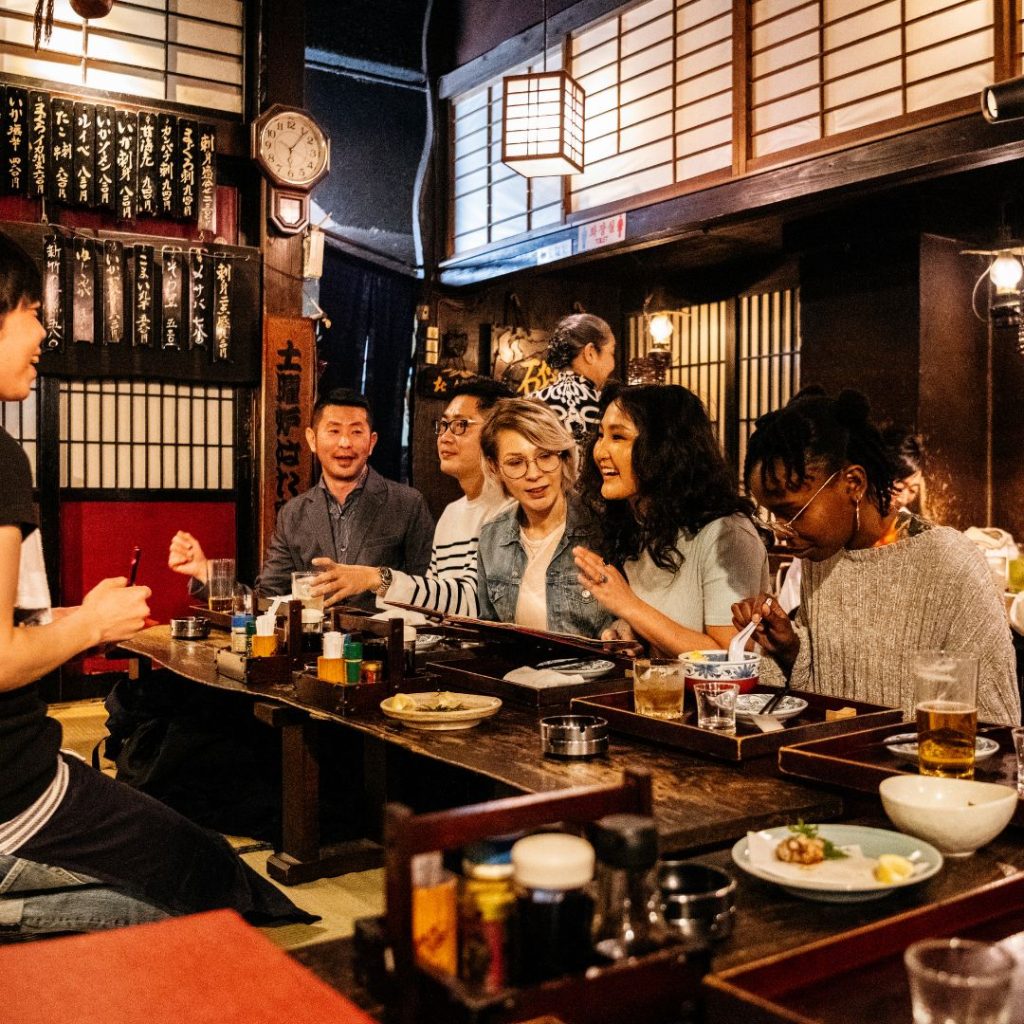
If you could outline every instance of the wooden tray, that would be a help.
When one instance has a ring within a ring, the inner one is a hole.
[[[779,766],[784,773],[840,786],[862,792],[877,794],[879,783],[886,777],[897,774],[917,774],[913,766],[891,754],[885,746],[885,740],[892,735],[917,729],[914,723],[900,723],[787,746],[779,751]],[[978,733],[999,742],[999,752],[975,767],[975,780],[1016,786],[1016,759],[1010,726],[979,724]],[[1020,799],[1011,823],[1024,828],[1024,799]]]
[[[314,673],[306,671],[294,674],[294,683],[299,700],[308,705],[330,713],[345,717],[362,716],[379,711],[380,703],[392,692],[386,682],[345,684],[336,684],[323,681]]]
[[[708,976],[704,981],[706,1019],[754,1024],[859,1024],[866,1022],[909,1022],[911,1018],[910,997],[902,955],[908,944],[929,937],[955,936],[1007,942],[1019,959],[1024,949],[1024,874],[1018,874],[969,893],[903,913],[782,954]],[[1024,1021],[1024,989],[1019,980],[1009,1021]]]
[[[554,656],[550,651],[532,654],[525,658],[522,650],[516,657],[503,646],[489,645],[485,653],[450,661],[432,662],[427,654],[424,664],[425,669],[441,678],[443,688],[454,689],[496,697],[515,704],[546,711],[567,707],[573,698],[605,693],[631,684],[624,676],[624,666],[597,679],[560,686],[535,688],[503,679],[504,674],[530,661],[539,662]],[[607,655],[594,655],[605,660],[615,660]]]
[[[612,729],[642,739],[730,761],[743,761],[772,754],[780,748],[803,739],[837,735],[875,725],[901,721],[902,711],[881,706],[803,691],[791,691],[808,702],[808,708],[798,716],[786,721],[782,730],[765,734],[739,721],[735,737],[700,729],[696,726],[692,695],[687,695],[686,701],[688,708],[682,721],[665,721],[637,714],[634,709],[632,690],[572,699],[573,712],[598,715],[607,719]],[[857,710],[856,717],[826,723],[825,712],[851,706]],[[775,693],[772,688],[755,686],[753,693]]]
[[[219,629],[230,630],[231,626],[232,612],[213,611],[209,610],[205,605],[190,605],[189,610],[194,616],[204,618],[209,620],[213,626]]]

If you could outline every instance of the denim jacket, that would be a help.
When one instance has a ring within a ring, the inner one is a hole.
[[[568,494],[566,526],[547,570],[547,624],[550,631],[571,633],[590,637],[599,636],[614,618],[579,584],[572,549],[579,545],[593,547],[596,537],[594,525],[575,496]],[[482,525],[478,556],[479,618],[514,623],[518,603],[520,584],[528,560],[520,539],[519,505],[515,504],[498,517]]]

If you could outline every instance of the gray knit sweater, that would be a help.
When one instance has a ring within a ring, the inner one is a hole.
[[[801,643],[791,677],[792,687],[900,708],[914,718],[914,695],[909,673],[914,651],[942,649],[977,652],[980,662],[978,693],[979,720],[1015,724],[1021,720],[1013,650],[1008,624],[985,559],[971,542],[951,528],[935,527],[880,548],[841,551],[825,562],[804,562],[800,609],[795,624]],[[783,673],[770,658],[762,659],[761,680],[778,686]]]

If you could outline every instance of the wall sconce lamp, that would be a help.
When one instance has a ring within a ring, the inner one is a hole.
[[[54,0],[37,0],[33,16],[33,37],[34,47],[37,51],[42,41],[50,42],[54,19]],[[72,11],[85,20],[102,18],[111,12],[114,0],[69,0]]]
[[[547,4],[543,2],[543,72],[504,77],[503,85],[502,161],[524,177],[577,174],[584,170],[584,90],[566,70],[547,71]]]
[[[981,93],[981,107],[984,118],[990,123],[1024,117],[1024,76],[987,86]]]
[[[1008,245],[996,250],[965,250],[963,254],[985,256],[990,261],[976,282],[972,295],[972,309],[980,321],[989,323],[996,328],[1021,328],[1022,291],[1020,286],[1024,280],[1024,265],[1020,259],[1024,249]],[[988,316],[978,311],[977,297],[979,289],[987,277],[989,284],[989,301]],[[1022,340],[1018,346],[1024,345]]]

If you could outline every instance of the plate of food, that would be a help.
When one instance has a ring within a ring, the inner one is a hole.
[[[775,694],[768,693],[740,693],[736,699],[736,717],[741,720],[750,720],[752,716],[760,714],[761,710]],[[768,717],[783,720],[795,717],[802,713],[808,706],[807,700],[791,695],[787,695],[782,698]]]
[[[417,633],[415,640],[415,648],[416,652],[421,652],[430,650],[439,645],[443,639],[442,635],[427,633]]]
[[[615,669],[615,662],[603,659],[593,659],[562,658],[549,660],[539,663],[535,667],[539,670],[552,670],[567,675],[579,675],[585,680],[596,679],[608,674]]]
[[[732,858],[738,867],[757,878],[779,885],[793,895],[825,902],[861,902],[883,897],[897,889],[918,884],[935,875],[942,867],[943,857],[935,847],[919,839],[890,830],[843,824],[814,825],[801,823],[749,833],[732,847]]]
[[[885,743],[887,749],[896,757],[908,763],[918,764],[918,739],[916,731],[890,736]],[[977,736],[975,742],[975,762],[980,763],[990,758],[1000,750],[999,743],[987,737]]]
[[[398,693],[382,701],[380,707],[384,714],[412,728],[435,731],[448,731],[472,728],[484,719],[495,714],[503,706],[500,699],[481,695],[443,691]]]

